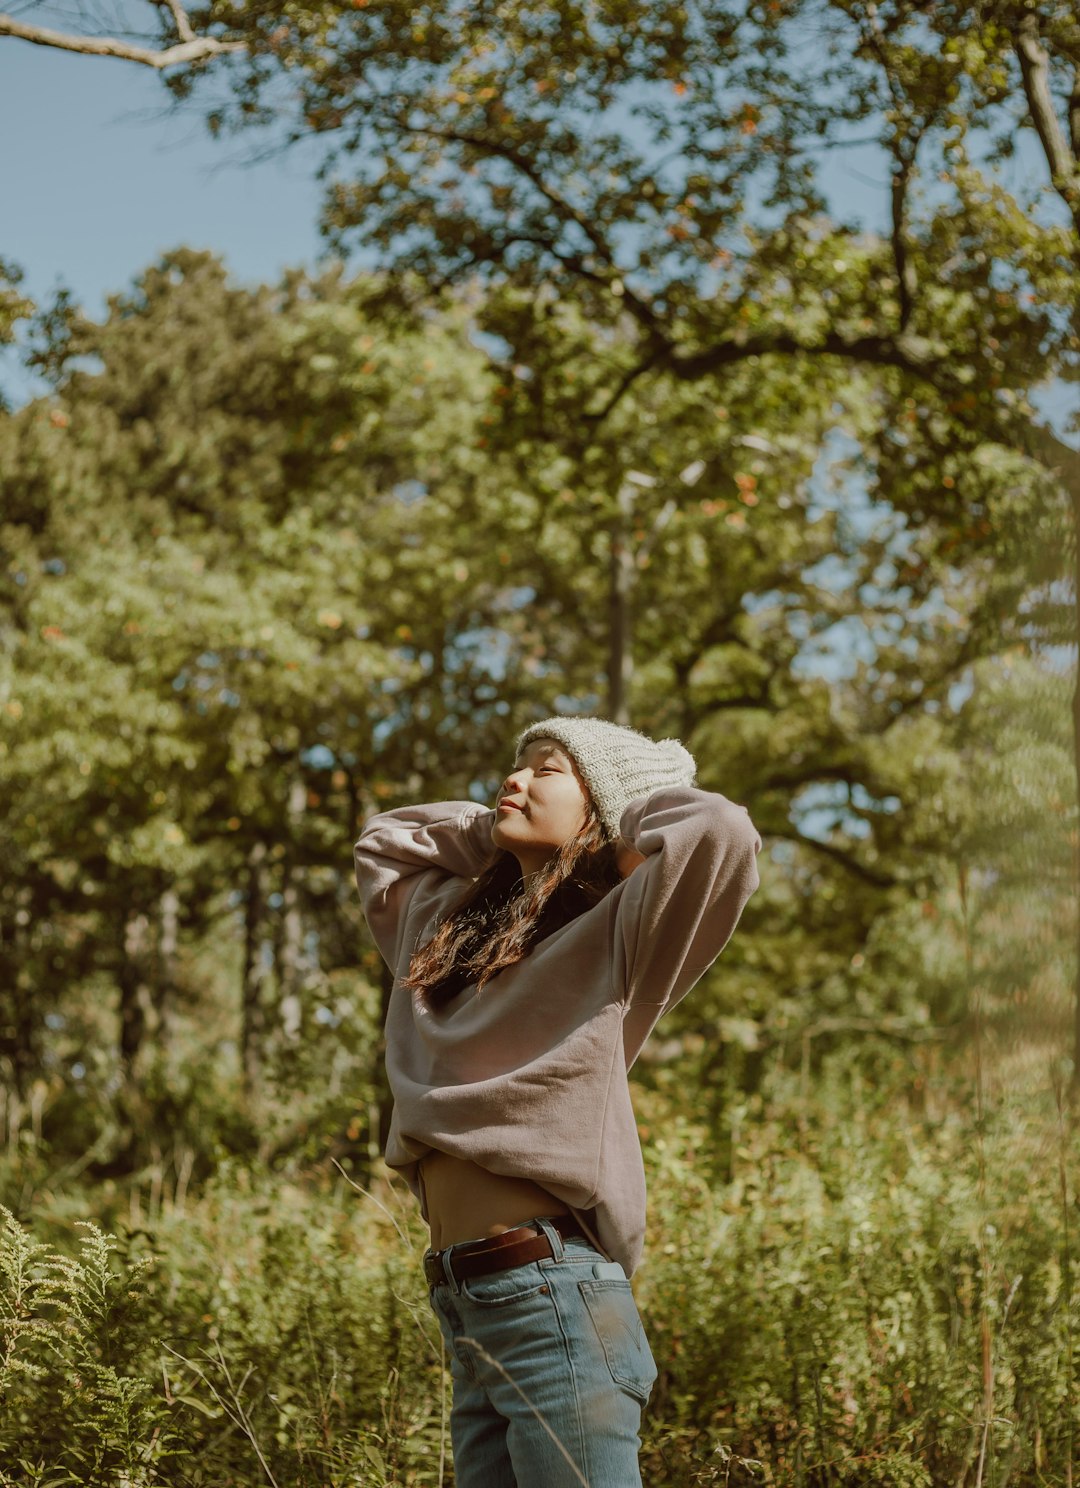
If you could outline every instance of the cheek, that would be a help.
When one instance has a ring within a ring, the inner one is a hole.
[[[556,790],[546,792],[542,798],[538,797],[536,802],[538,809],[534,818],[537,829],[555,846],[581,831],[586,821],[586,804],[584,796],[575,782],[572,788],[561,786]]]
[[[578,789],[572,793],[568,793],[562,805],[561,817],[568,833],[578,831],[584,826],[586,818],[586,808],[584,799]]]

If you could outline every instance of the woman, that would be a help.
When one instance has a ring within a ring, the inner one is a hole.
[[[677,740],[658,741],[602,719],[558,717],[525,729],[494,809],[463,800],[401,808],[370,818],[355,845],[357,881],[371,932],[395,976],[386,1026],[386,1065],[395,1102],[385,1161],[407,1178],[432,1233],[424,1262],[430,1300],[447,1343],[453,1378],[451,1435],[458,1488],[630,1488],[638,1483],[639,1417],[657,1373],[628,1281],[641,1257],[645,1222],[645,1177],[626,1073],[659,1017],[685,995],[722,951],[759,881],[756,859],[762,841],[743,806],[694,787],[695,761]]]

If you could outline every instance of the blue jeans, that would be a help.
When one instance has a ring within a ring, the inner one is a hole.
[[[564,1241],[546,1218],[536,1218],[553,1246],[554,1256],[475,1278],[443,1282],[429,1287],[429,1298],[445,1340],[454,1385],[450,1423],[456,1488],[641,1488],[638,1460],[640,1418],[657,1373],[629,1282],[618,1263],[607,1262],[587,1240],[573,1236]]]

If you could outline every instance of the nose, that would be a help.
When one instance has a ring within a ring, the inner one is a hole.
[[[512,794],[514,789],[518,782],[518,778],[525,773],[524,767],[511,771],[504,780],[499,792],[500,796],[505,795]]]

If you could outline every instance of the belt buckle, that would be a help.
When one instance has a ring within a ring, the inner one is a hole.
[[[453,1286],[456,1281],[448,1264],[449,1251],[454,1247],[446,1247],[438,1251],[430,1251],[425,1257],[425,1272],[431,1285],[449,1284]]]

